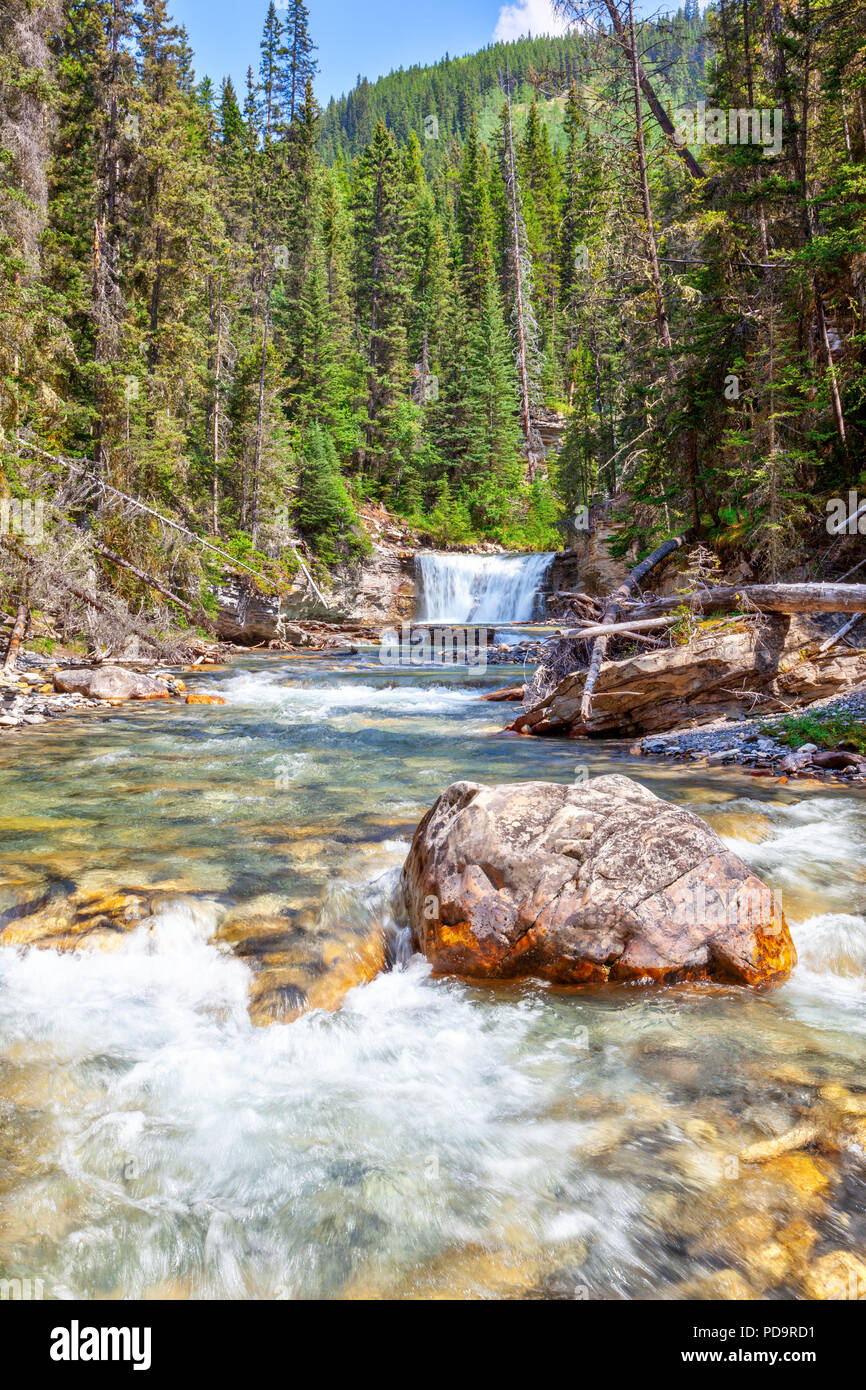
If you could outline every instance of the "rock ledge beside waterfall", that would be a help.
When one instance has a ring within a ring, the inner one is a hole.
[[[643,983],[711,980],[755,986],[782,983],[796,963],[796,953],[779,906],[770,891],[703,821],[691,812],[663,800],[627,777],[612,774],[577,786],[537,782],[485,786],[468,782],[455,782],[440,797],[418,826],[401,883],[415,943],[440,972],[489,979],[536,975],[563,984]]]

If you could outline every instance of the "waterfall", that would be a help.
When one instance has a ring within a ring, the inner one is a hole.
[[[544,578],[553,560],[553,554],[534,554],[513,556],[440,553],[427,553],[416,556],[417,592],[417,620],[484,624],[530,621],[538,615]]]

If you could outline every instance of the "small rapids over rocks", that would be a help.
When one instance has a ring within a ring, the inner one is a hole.
[[[833,1298],[837,1280],[859,1270],[866,1241],[866,868],[866,796],[758,785],[737,769],[714,772],[630,762],[621,747],[498,737],[496,712],[479,700],[478,672],[384,671],[373,656],[315,659],[248,658],[206,678],[228,703],[216,709],[155,705],[32,730],[0,745],[0,925],[36,904],[128,893],[148,895],[150,914],[101,950],[0,949],[0,1278],[42,1278],[46,1297],[315,1298]],[[702,816],[780,895],[801,959],[788,983],[766,994],[724,986],[560,991],[533,980],[487,988],[435,977],[424,960],[409,956],[394,891],[415,825],[449,781],[573,780],[589,773],[625,772]],[[331,1006],[312,1007],[291,1022],[256,1027],[249,1008],[265,950],[280,980],[306,969],[312,998],[323,962],[354,932],[373,926],[388,936],[386,967]],[[784,1137],[807,1125],[813,1141],[790,1153]]]
[[[553,554],[535,554],[511,556],[444,553],[427,553],[416,556],[418,599],[417,619],[427,621],[480,624],[526,622],[540,616],[541,592],[546,574],[554,558]]]

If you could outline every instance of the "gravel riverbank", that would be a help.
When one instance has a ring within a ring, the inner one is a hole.
[[[630,750],[638,755],[684,761],[704,762],[709,765],[738,764],[759,770],[775,771],[782,775],[798,775],[842,777],[846,780],[865,781],[864,772],[855,768],[827,769],[815,765],[810,758],[799,757],[800,766],[793,765],[798,761],[798,751],[774,737],[773,731],[781,725],[786,716],[779,714],[750,719],[724,719],[692,728],[682,728],[663,735],[650,734],[637,741]],[[860,686],[841,696],[835,696],[792,711],[796,715],[807,713],[846,714],[866,724],[866,686]],[[810,753],[815,745],[800,745]]]

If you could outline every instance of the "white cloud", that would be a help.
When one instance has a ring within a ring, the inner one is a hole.
[[[493,37],[493,41],[510,41],[531,33],[533,36],[546,35],[561,35],[569,32],[570,22],[554,11],[551,0],[516,0],[517,3],[502,5]]]

